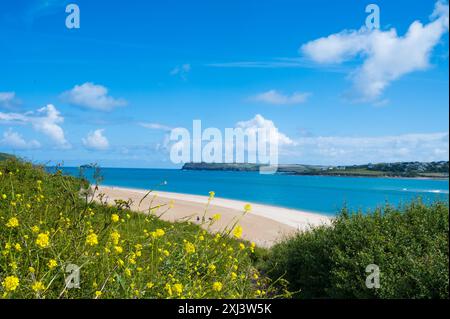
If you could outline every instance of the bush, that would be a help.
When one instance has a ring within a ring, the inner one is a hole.
[[[155,208],[150,208],[150,214],[134,213],[127,209],[129,203],[119,200],[114,207],[82,198],[80,190],[89,186],[84,180],[61,175],[60,171],[50,174],[40,167],[14,160],[0,161],[0,296],[4,298],[251,298],[274,296],[275,292],[268,279],[260,275],[252,263],[254,246],[237,240],[228,232],[213,235],[198,226],[187,223],[169,223],[156,218]],[[80,266],[80,288],[66,289],[67,270],[73,271],[69,264]]]
[[[290,284],[290,290],[296,292],[295,296],[301,298],[448,298],[449,273],[448,244],[449,220],[447,203],[437,202],[428,207],[419,200],[398,208],[388,206],[371,213],[350,213],[344,208],[334,220],[331,226],[323,226],[308,232],[302,232],[274,246],[262,269],[275,279],[282,275]],[[370,289],[366,288],[366,278],[371,273],[366,273],[366,267],[370,264],[376,264],[380,270],[380,289]]]

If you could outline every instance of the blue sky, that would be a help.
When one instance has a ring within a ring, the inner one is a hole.
[[[414,160],[448,160],[449,77],[448,72],[448,5],[444,2],[428,1],[286,1],[144,1],[38,1],[2,2],[0,13],[0,151],[13,153],[38,162],[64,162],[66,166],[95,162],[105,166],[140,167],[173,167],[168,154],[167,131],[174,127],[192,128],[192,120],[200,118],[204,127],[227,128],[244,121],[248,127],[275,125],[287,142],[280,144],[280,163],[338,164]],[[375,2],[380,8],[381,30],[362,30],[367,14],[364,7]],[[80,7],[80,29],[67,29],[65,8],[71,2]]]

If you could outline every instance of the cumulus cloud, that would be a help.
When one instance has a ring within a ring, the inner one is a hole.
[[[9,108],[13,107],[16,103],[16,97],[15,92],[0,92],[0,107],[7,108]]]
[[[258,114],[251,119],[247,121],[241,121],[236,123],[235,128],[240,128],[250,136],[257,136],[259,129],[263,129],[270,134],[276,134],[274,135],[267,135],[267,143],[271,140],[277,141],[279,146],[291,145],[295,145],[294,141],[286,135],[278,131],[278,129],[275,125],[273,121],[265,118],[262,115]],[[262,138],[259,135],[258,138]]]
[[[86,138],[82,138],[83,145],[87,148],[93,150],[107,150],[109,147],[109,142],[107,138],[103,135],[104,129],[97,129],[97,130],[89,132]]]
[[[70,148],[70,143],[66,140],[64,132],[60,124],[64,122],[64,119],[54,105],[50,104],[33,112],[17,113],[6,113],[0,112],[0,122],[8,124],[30,125],[34,130],[43,134],[50,138],[58,147],[65,148]]]
[[[15,132],[10,128],[11,129],[9,129],[3,133],[3,137],[0,141],[0,146],[9,148],[8,147],[15,150],[22,150],[35,149],[41,147],[40,143],[36,140],[34,140],[26,141],[19,133]]]
[[[70,90],[65,92],[61,95],[64,101],[74,105],[86,108],[91,109],[102,111],[110,111],[117,107],[125,106],[128,103],[123,99],[117,99],[112,97],[108,95],[108,90],[106,87],[89,82],[80,85],[76,85]]]
[[[310,95],[310,93],[293,92],[291,95],[287,94],[283,94],[275,90],[270,90],[265,92],[258,94],[252,97],[251,100],[264,103],[276,105],[291,105],[304,103]]]
[[[379,98],[390,83],[409,73],[427,69],[430,65],[430,56],[433,49],[439,42],[442,36],[448,32],[449,26],[449,9],[448,4],[442,1],[438,1],[428,23],[423,25],[419,20],[413,22],[404,36],[399,36],[395,29],[384,31],[376,29],[371,31],[365,28],[358,30],[347,30],[308,42],[301,47],[300,51],[307,57],[319,64],[339,64],[357,58],[362,58],[362,64],[349,75],[354,85],[350,94],[351,98],[363,101],[373,101]]]

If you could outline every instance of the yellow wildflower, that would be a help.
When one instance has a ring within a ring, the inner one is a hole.
[[[21,251],[22,249],[21,245],[18,243],[17,242],[14,246],[14,247],[17,251]]]
[[[29,267],[28,269],[30,273],[35,273],[35,268],[33,267]]]
[[[243,230],[241,226],[239,224],[238,227],[237,225],[233,231],[233,235],[237,238],[240,238],[242,235]]]
[[[224,285],[220,282],[214,282],[212,287],[214,291],[220,292],[222,290],[223,286]]]
[[[39,234],[38,235],[36,241],[35,241],[37,245],[41,247],[41,248],[45,248],[49,246],[49,237],[47,233],[41,233]]]
[[[208,269],[210,272],[214,272],[216,270],[216,266],[214,264],[210,264],[208,267]]]
[[[220,220],[221,219],[221,215],[219,214],[214,214],[212,217],[213,220],[216,221]]]
[[[245,245],[242,243],[240,243],[239,246],[240,249],[243,250],[245,249]]]
[[[44,284],[42,282],[38,281],[34,283],[33,283],[31,287],[33,291],[38,292],[43,291],[45,288]]]
[[[117,254],[121,254],[123,252],[123,248],[120,246],[115,246],[114,249]]]
[[[54,259],[50,259],[47,265],[48,265],[49,269],[53,269],[54,268],[58,265],[56,260]]]
[[[101,297],[102,293],[101,291],[96,291],[95,294],[95,298],[97,298]]]
[[[246,213],[251,211],[252,209],[252,208],[251,204],[247,204],[245,205],[244,206],[244,212],[246,212]]]
[[[232,272],[231,275],[231,279],[234,280],[237,278],[237,274],[234,272]]]
[[[215,196],[215,192],[214,191],[210,191],[209,194],[209,199],[212,200]]]
[[[195,253],[196,250],[194,244],[190,243],[191,242],[186,242],[185,245],[185,249],[188,254],[193,253]]]
[[[182,294],[183,288],[182,284],[176,283],[178,284],[174,284],[173,287],[173,292],[179,296]]]
[[[147,288],[150,289],[155,285],[151,282],[148,282],[146,285]]]
[[[119,222],[119,218],[120,219],[118,214],[112,214],[111,217],[112,222]]]
[[[10,218],[6,224],[6,227],[10,228],[14,228],[19,226],[19,220],[15,217],[11,217],[13,218]]]
[[[110,234],[110,237],[114,245],[118,245],[120,238],[120,234],[116,231],[115,231]]]
[[[90,233],[92,234],[87,235],[86,240],[86,244],[91,245],[89,246],[94,246],[98,244],[98,238],[96,234],[94,233]]]
[[[2,283],[2,285],[7,292],[11,291],[15,291],[19,285],[19,278],[15,276],[7,276]]]
[[[163,229],[156,229],[155,234],[156,232],[156,237],[161,237],[165,235],[165,233]]]

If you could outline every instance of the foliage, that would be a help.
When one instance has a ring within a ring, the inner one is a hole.
[[[93,194],[81,195],[88,186],[87,182],[77,178],[64,176],[58,170],[53,174],[47,173],[44,168],[15,160],[8,160],[0,163],[0,296],[7,298],[241,298],[276,297],[276,292],[269,280],[260,274],[252,264],[254,245],[236,240],[240,232],[230,228],[221,233],[210,234],[199,226],[188,223],[167,223],[156,217],[157,209],[150,206],[148,214],[130,212],[128,202],[119,201],[113,206],[106,205],[101,195],[93,202]],[[80,288],[68,289],[66,284],[67,268],[71,263],[80,267]],[[170,207],[158,207],[164,210]]]
[[[366,214],[348,212],[345,208],[334,220],[331,226],[323,226],[308,232],[302,232],[274,246],[263,267],[267,273],[275,278],[282,276],[290,282],[290,291],[296,291],[296,297],[304,298],[448,298],[449,273],[448,244],[449,220],[447,203],[436,202],[429,207],[418,200],[402,207],[394,208],[389,206]],[[377,265],[380,270],[380,289],[368,289],[366,285],[366,267],[371,264]]]

